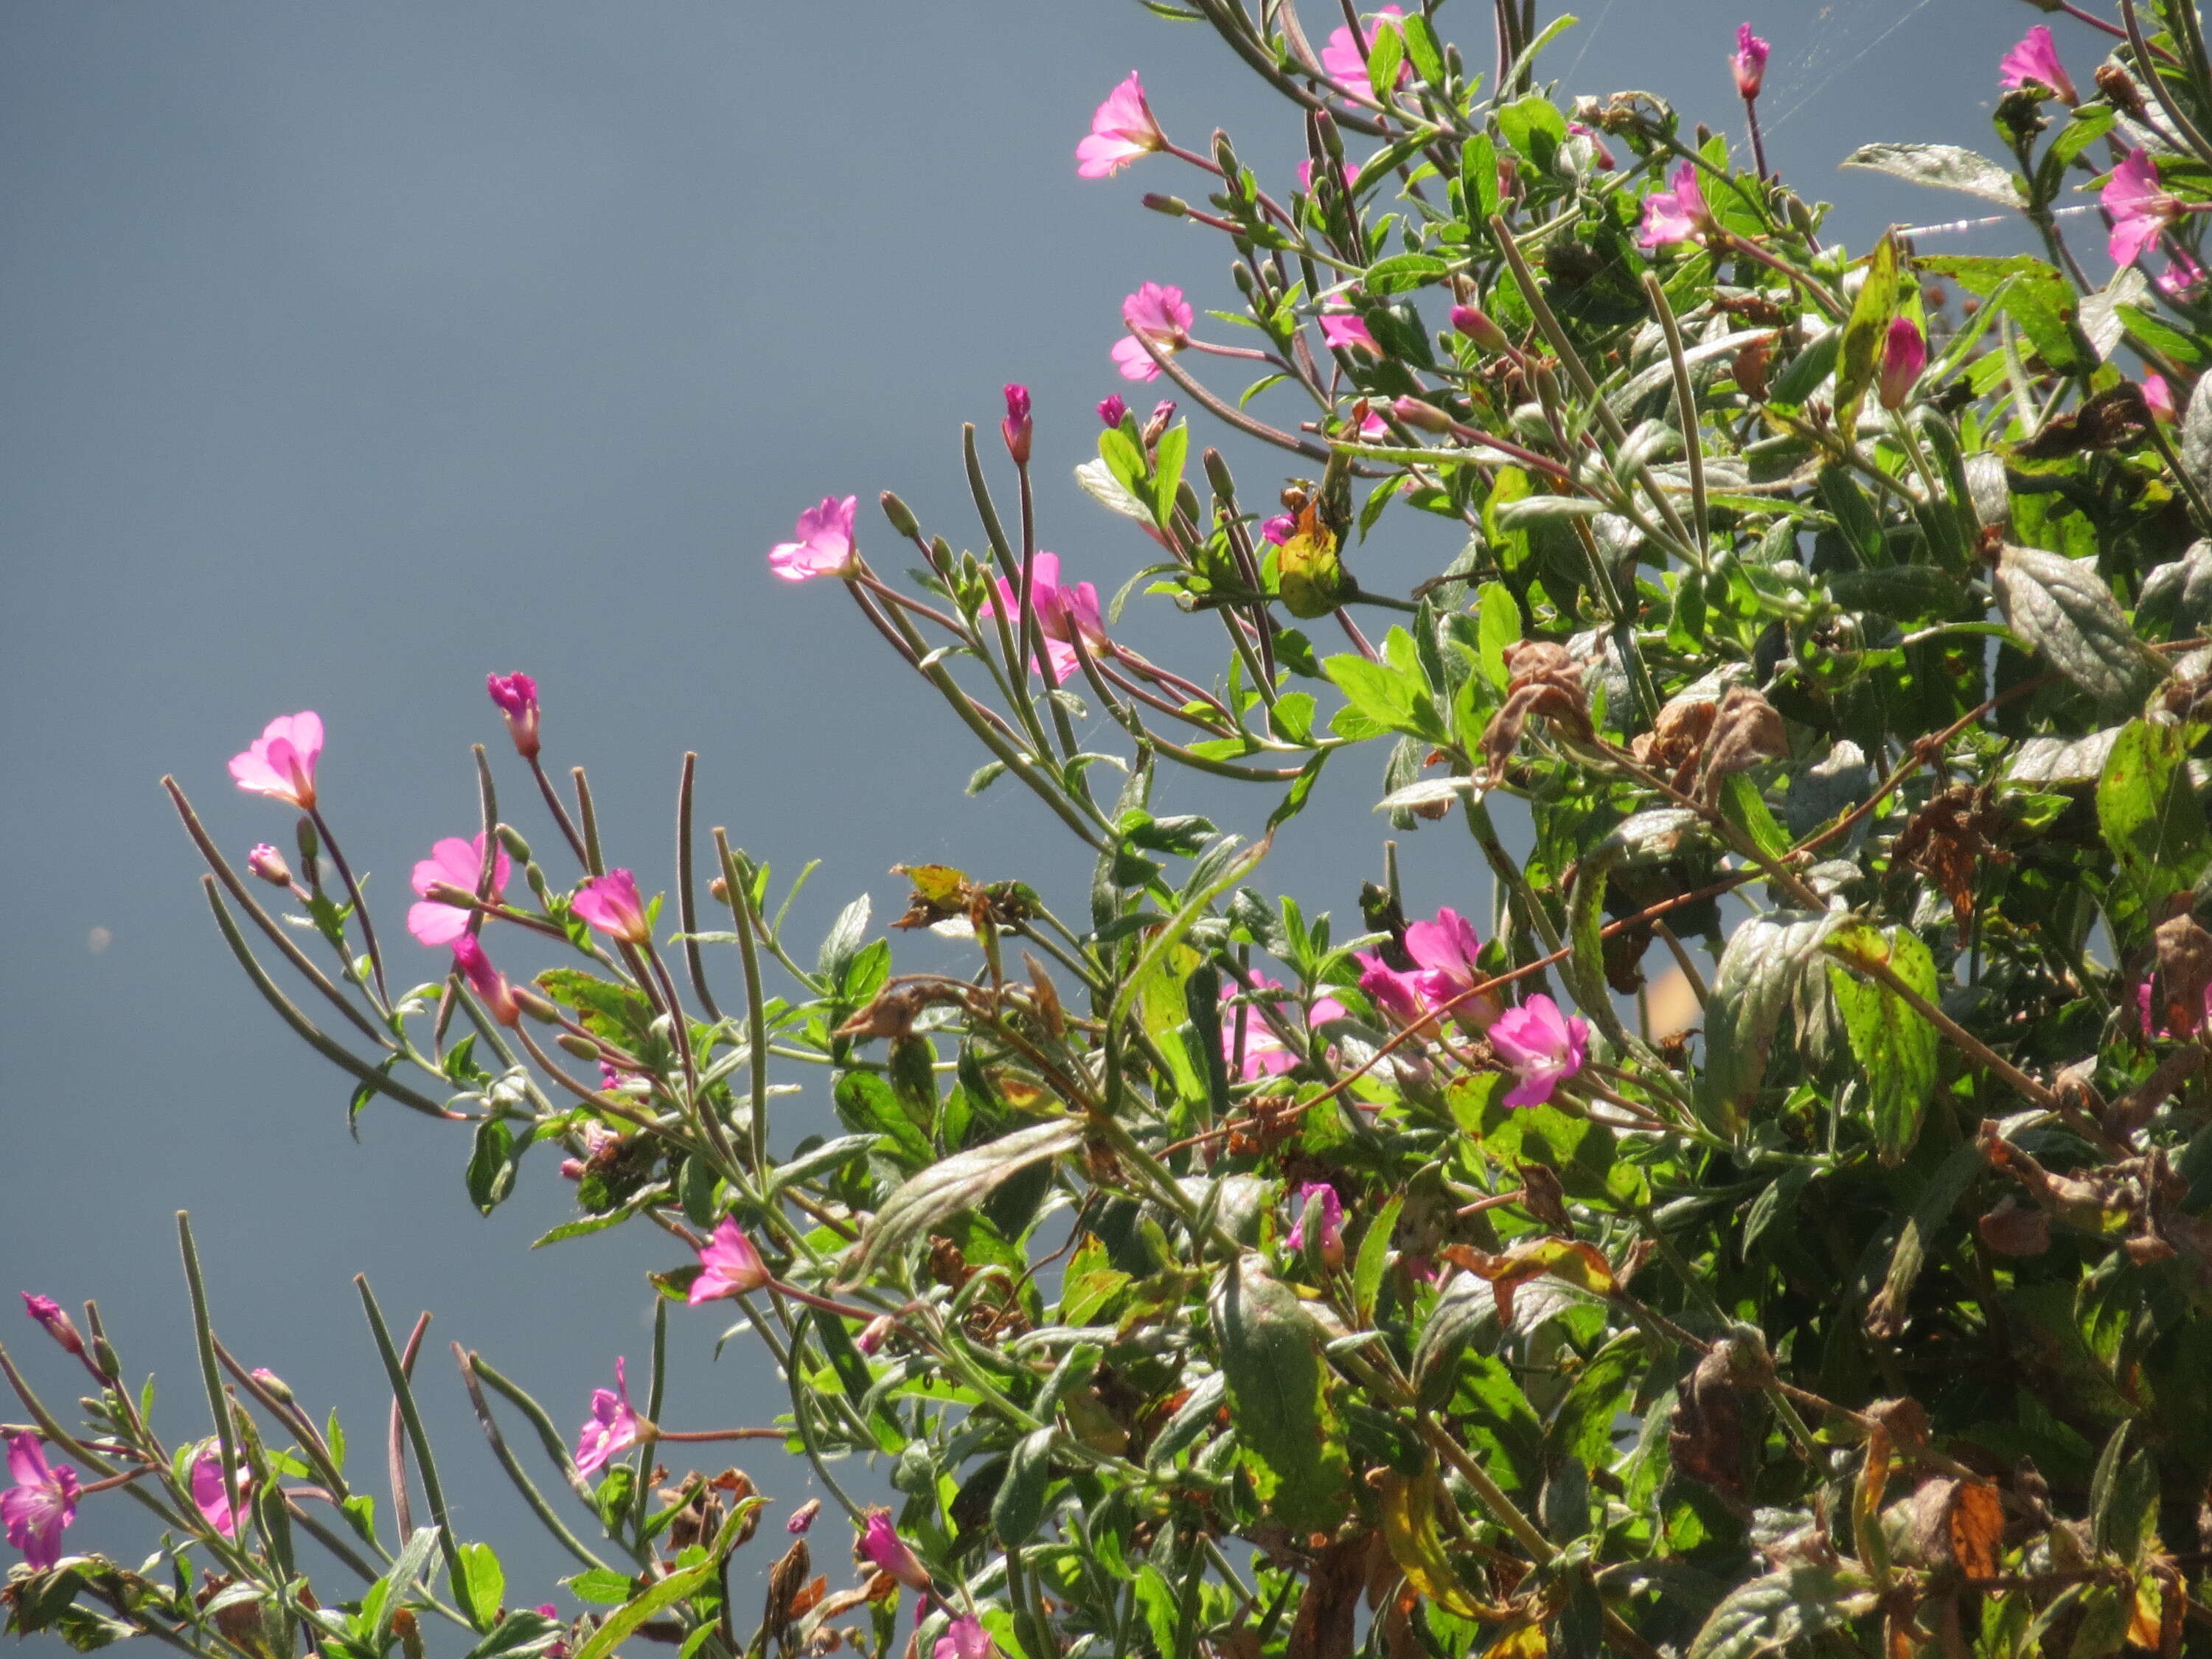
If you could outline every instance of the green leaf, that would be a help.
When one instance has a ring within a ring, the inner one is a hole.
[[[1844,331],[1835,398],[1837,420],[1848,434],[1866,392],[1873,386],[1881,362],[1886,333],[1898,313],[1899,297],[1899,264],[1894,235],[1885,235],[1875,249]]]
[[[1033,1431],[1017,1443],[1009,1459],[1006,1474],[992,1503],[992,1528],[1004,1547],[1013,1550],[1028,1543],[1041,1525],[1050,1479],[1049,1455],[1057,1431],[1048,1425]]]
[[[1995,579],[1998,601],[2007,624],[2019,638],[2101,704],[2124,704],[2140,700],[2163,669],[2136,639],[2126,617],[2094,566],[2045,550],[2008,544],[2002,549]]]
[[[1446,64],[1437,40],[1427,19],[1418,12],[1399,20],[1396,26],[1403,40],[1406,58],[1413,64],[1417,76],[1431,87],[1443,88],[1446,76]]]
[[[1364,285],[1371,292],[1382,296],[1407,291],[1444,279],[1451,270],[1447,261],[1429,254],[1401,254],[1378,261],[1367,270]]]
[[[470,1608],[478,1631],[488,1631],[498,1621],[505,1592],[505,1579],[501,1563],[489,1544],[466,1541],[458,1547]]]
[[[1380,95],[1396,87],[1399,71],[1404,58],[1403,40],[1395,19],[1386,18],[1377,20],[1368,49],[1367,73],[1370,83]]]
[[[601,1605],[619,1605],[629,1599],[635,1587],[634,1580],[628,1576],[609,1569],[588,1569],[563,1582],[578,1600]]]
[[[1951,276],[1967,290],[1998,305],[2024,331],[2037,352],[2052,369],[2064,374],[2081,365],[2082,357],[2072,326],[2079,298],[2068,278],[2048,263],[2028,255],[1999,256],[1923,256],[1915,264],[1923,273]]]
[[[1188,425],[1187,421],[1175,424],[1161,435],[1155,448],[1156,468],[1152,483],[1153,518],[1156,524],[1164,530],[1173,518],[1188,446]]]
[[[1732,1591],[1712,1612],[1690,1648],[1688,1659],[1753,1659],[1753,1656],[1776,1651],[1799,1638],[1837,1628],[1871,1611],[1876,1601],[1869,1580],[1853,1564],[1808,1562],[1753,1580]]]
[[[1506,650],[1522,638],[1521,611],[1510,591],[1501,583],[1486,583],[1477,591],[1477,665],[1483,678],[1503,696],[1510,680],[1504,662]]]
[[[1614,1337],[1583,1367],[1556,1412],[1547,1431],[1547,1450],[1555,1455],[1572,1458],[1588,1468],[1608,1468],[1614,1462],[1613,1441],[1615,1423],[1628,1403],[1625,1397],[1649,1362],[1645,1339],[1639,1331],[1626,1331]]]
[[[2100,830],[2126,880],[2154,920],[2167,896],[2193,885],[2212,854],[2204,816],[2189,781],[2185,738],[2180,728],[2136,720],[2121,729],[2097,783],[2096,799]]]
[[[574,1659],[607,1659],[653,1614],[718,1583],[721,1561],[733,1547],[746,1522],[764,1500],[750,1497],[735,1504],[704,1560],[666,1575],[611,1614],[577,1652]]]
[[[1917,185],[1960,191],[2008,208],[2020,208],[2023,198],[2009,170],[1972,150],[1948,144],[1878,143],[1863,146],[1840,162],[1841,167],[1869,169]]]
[[[501,1119],[487,1119],[477,1127],[465,1176],[468,1195],[482,1214],[488,1215],[511,1191],[515,1174],[515,1138],[510,1127]]]
[[[1898,926],[1883,931],[1856,922],[1831,934],[1822,948],[1837,960],[1828,966],[1832,990],[1845,1023],[1850,1045],[1863,1072],[1871,1097],[1875,1146],[1883,1164],[1899,1165],[1917,1141],[1938,1076],[1940,1038],[1928,1021],[1887,986],[1850,969],[1852,961],[1884,963],[1922,998],[1932,1003],[1940,996],[1936,969],[1927,946],[1911,931]]]
[[[1747,773],[1734,773],[1725,777],[1721,788],[1719,803],[1725,818],[1748,836],[1762,854],[1771,859],[1780,859],[1790,850],[1791,837],[1774,817],[1757,784]]]
[[[1224,1271],[1211,1297],[1211,1316],[1238,1438],[1253,1462],[1255,1488],[1279,1524],[1298,1534],[1333,1527],[1343,1512],[1349,1470],[1326,1394],[1319,1331],[1291,1289],[1267,1275],[1255,1256],[1246,1255]]]
[[[1373,727],[1389,732],[1412,732],[1423,726],[1417,708],[1426,695],[1419,684],[1386,663],[1370,660],[1355,653],[1346,653],[1331,656],[1323,662],[1324,673],[1346,696],[1352,709]]]
[[[1784,911],[1752,918],[1739,925],[1724,950],[1707,1006],[1704,1068],[1698,1079],[1698,1100],[1711,1121],[1739,1132],[1760,1085],[1784,1013],[1796,998],[1808,958],[1840,918]]]
[[[1076,1146],[1081,1139],[1080,1126],[1066,1120],[1035,1124],[940,1161],[907,1181],[890,1195],[866,1229],[850,1278],[859,1281],[919,1236],[980,1202],[1005,1181],[1036,1163],[1055,1158]]]
[[[1370,1220],[1355,1261],[1353,1277],[1355,1309],[1362,1320],[1371,1320],[1382,1280],[1388,1264],[1391,1242],[1404,1200],[1403,1194],[1393,1194]]]
[[[833,981],[842,977],[860,945],[869,924],[871,908],[870,897],[865,893],[844,907],[821,945],[817,959],[818,971]]]

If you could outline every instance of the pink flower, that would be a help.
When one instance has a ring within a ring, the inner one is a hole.
[[[1362,969],[1358,986],[1383,1016],[1410,1025],[1422,1018],[1426,1012],[1419,988],[1419,972],[1393,970],[1378,953],[1360,953],[1354,957]]]
[[[221,1447],[212,1441],[203,1446],[195,1457],[190,1473],[191,1492],[196,1506],[207,1523],[224,1538],[236,1537],[240,1513],[252,1478],[243,1467],[234,1468],[233,1491],[225,1492]]]
[[[520,1024],[520,1010],[507,978],[493,965],[477,938],[463,932],[451,940],[454,961],[472,989],[499,1023],[512,1029]]]
[[[310,710],[272,720],[247,750],[230,758],[228,769],[240,788],[283,800],[303,811],[312,810],[317,802],[313,772],[324,744],[324,727],[319,715]]]
[[[2039,24],[2030,27],[2023,40],[1999,61],[2002,86],[2011,89],[2033,82],[2053,88],[2063,101],[2071,106],[2078,102],[2076,90],[2060,60],[2050,27]]]
[[[688,1290],[687,1303],[693,1307],[716,1299],[749,1293],[769,1283],[771,1276],[748,1237],[732,1216],[725,1216],[718,1224],[708,1243],[697,1252],[702,1271]]]
[[[631,945],[642,945],[650,942],[650,926],[631,871],[618,867],[581,884],[570,900],[570,908],[592,927]]]
[[[890,1315],[878,1316],[868,1322],[854,1338],[854,1345],[863,1354],[874,1355],[894,1331],[896,1322]]]
[[[638,1440],[641,1423],[628,1396],[623,1358],[618,1357],[616,1362],[617,1390],[595,1389],[591,1399],[591,1418],[580,1427],[574,1460],[579,1474],[589,1475]]]
[[[2170,422],[2177,419],[2177,411],[2170,387],[2161,375],[2153,373],[2145,375],[2141,383],[2145,403],[2155,417]]]
[[[21,1293],[27,1316],[40,1324],[59,1346],[73,1356],[83,1358],[85,1352],[82,1338],[66,1313],[53,1298],[26,1291]]]
[[[1714,222],[1702,192],[1695,165],[1686,161],[1672,177],[1670,191],[1652,193],[1644,200],[1644,222],[1638,238],[1639,245],[1649,251],[1671,243],[1697,240],[1714,228]]]
[[[929,1572],[895,1529],[888,1509],[871,1510],[860,1545],[860,1553],[878,1569],[914,1590],[927,1592],[932,1584]]]
[[[933,1659],[988,1659],[994,1650],[994,1644],[978,1620],[971,1614],[963,1614],[948,1625],[946,1634],[938,1639],[933,1647]]]
[[[1321,1207],[1321,1237],[1320,1246],[1325,1263],[1332,1267],[1340,1266],[1345,1254],[1342,1231],[1343,1209],[1340,1199],[1331,1184],[1324,1182],[1303,1183],[1297,1196],[1299,1218],[1286,1238],[1286,1247],[1294,1253],[1304,1249],[1304,1222],[1310,1205],[1317,1199]]]
[[[2182,211],[2179,203],[2159,189],[2158,168],[2145,149],[2136,148],[2118,164],[2100,192],[2100,202],[2113,221],[2108,245],[2109,256],[2119,265],[2132,264]]]
[[[1325,345],[1331,348],[1349,349],[1362,349],[1379,356],[1382,352],[1363,319],[1347,311],[1324,311],[1318,318]]]
[[[1267,520],[1260,526],[1261,535],[1268,541],[1279,546],[1286,544],[1297,532],[1296,518],[1285,513]]]
[[[1128,415],[1127,405],[1119,394],[1110,394],[1097,404],[1097,412],[1103,425],[1108,428],[1119,428]]]
[[[1179,288],[1147,282],[1124,300],[1121,314],[1126,326],[1133,332],[1115,343],[1110,355],[1126,380],[1146,382],[1159,378],[1160,368],[1142,342],[1146,341],[1164,355],[1170,355],[1187,345],[1194,313]]]
[[[1524,1106],[1548,1101],[1558,1082],[1579,1072],[1586,1058],[1589,1027],[1579,1016],[1564,1016],[1549,996],[1538,994],[1500,1015],[1487,1033],[1493,1049],[1519,1075],[1520,1082],[1504,1097],[1505,1106]]]
[[[1056,687],[1079,669],[1072,636],[1079,630],[1085,647],[1095,656],[1110,649],[1103,628],[1097,592],[1089,581],[1063,586],[1059,580],[1060,562],[1055,554],[1040,550],[1034,557],[1030,594],[1039,630],[1045,641],[1050,676]],[[1014,583],[1001,576],[994,580],[994,591],[987,603],[994,614],[1004,617],[1012,627],[1018,624],[1018,593]]]
[[[1357,429],[1357,434],[1362,441],[1370,443],[1386,441],[1392,435],[1389,425],[1378,413],[1370,409],[1362,420]]]
[[[1449,907],[1443,907],[1431,921],[1413,923],[1406,929],[1404,945],[1419,970],[1413,976],[1415,988],[1431,1010],[1441,1010],[1473,988],[1485,975],[1476,964],[1480,942],[1473,927]],[[1497,1004],[1487,994],[1458,1004],[1452,1011],[1453,1018],[1478,1030],[1486,1028],[1496,1015]]]
[[[1894,411],[1904,405],[1923,372],[1927,358],[1926,343],[1919,327],[1907,317],[1894,318],[1886,332],[1878,384],[1879,400],[1884,408]]]
[[[471,911],[459,906],[434,901],[428,896],[440,884],[473,893],[478,889],[485,840],[481,831],[470,840],[447,836],[434,843],[431,857],[415,864],[410,884],[422,900],[410,907],[407,921],[408,930],[422,945],[433,947],[447,944],[465,933]],[[495,849],[489,900],[498,902],[511,871],[511,860],[503,848]]]
[[[271,884],[289,889],[292,880],[291,873],[282,854],[273,846],[264,843],[254,846],[248,853],[246,862],[249,872],[258,878]]]
[[[2180,301],[2192,301],[2206,282],[2207,272],[2185,249],[2177,248],[2164,271],[2154,279],[2154,286],[2170,298]]]
[[[1079,177],[1088,179],[1109,177],[1144,155],[1162,149],[1168,142],[1149,108],[1138,72],[1133,70],[1125,81],[1116,86],[1094,112],[1091,134],[1079,143],[1076,151]]]
[[[539,752],[539,708],[534,678],[520,671],[507,676],[488,673],[486,678],[487,690],[492,701],[501,711],[518,755],[526,760],[535,758]]]
[[[1002,435],[1012,459],[1018,465],[1026,465],[1030,456],[1033,432],[1030,392],[1026,386],[1017,383],[1008,383],[1003,388],[1006,413],[1002,423]]]
[[[1224,1020],[1220,1035],[1224,1059],[1234,1063],[1241,1031],[1243,1056],[1239,1079],[1248,1082],[1264,1076],[1277,1076],[1291,1070],[1306,1058],[1304,1052],[1288,1049],[1258,1007],[1238,1000]],[[1313,1005],[1310,1020],[1315,1026],[1344,1016],[1345,1010],[1334,998],[1322,997]],[[1276,1002],[1273,1007],[1295,1028],[1295,1007],[1287,1002]],[[1255,988],[1261,991],[1280,991],[1279,982],[1261,976]],[[1224,983],[1220,995],[1226,1005],[1238,995],[1237,987]]]
[[[828,497],[799,515],[795,528],[796,540],[775,545],[767,556],[770,569],[779,579],[796,582],[826,575],[846,576],[853,572],[857,556],[854,532],[857,496],[849,495],[840,501]]]
[[[80,1484],[76,1470],[68,1465],[49,1467],[39,1437],[27,1432],[8,1436],[8,1466],[15,1485],[0,1497],[0,1516],[9,1543],[21,1551],[28,1565],[38,1571],[51,1569],[59,1561],[62,1534],[74,1521]]]
[[[1375,92],[1367,70],[1366,53],[1347,27],[1335,28],[1320,55],[1324,71],[1354,94],[1370,100],[1375,100]],[[1385,5],[1375,17],[1402,21],[1404,15],[1398,4]],[[1376,32],[1375,23],[1362,25],[1362,39],[1370,48]],[[1410,65],[1401,62],[1395,83],[1402,85],[1410,75]]]
[[[1759,97],[1771,48],[1767,41],[1753,34],[1748,22],[1740,23],[1737,32],[1737,50],[1729,61],[1737,89],[1741,97],[1748,101]]]

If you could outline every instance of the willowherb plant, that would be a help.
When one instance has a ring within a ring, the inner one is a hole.
[[[1474,74],[1423,6],[1310,29],[1286,0],[1147,0],[1205,25],[1297,110],[1310,158],[1292,181],[1170,140],[1134,74],[1099,106],[1078,171],[1182,164],[1200,189],[1146,202],[1229,239],[1249,344],[1209,340],[1181,289],[1148,281],[1128,297],[1113,364],[1286,455],[1298,477],[1243,490],[1167,403],[1145,417],[1113,396],[1080,479],[1146,559],[1110,604],[1037,543],[1029,394],[1006,388],[1011,498],[966,434],[982,551],[958,552],[888,494],[883,516],[919,562],[902,581],[864,558],[854,497],[822,501],[768,557],[778,577],[836,583],[988,753],[970,788],[1025,788],[1097,857],[1088,893],[1048,897],[1009,872],[914,866],[911,927],[973,944],[969,973],[899,973],[860,900],[805,958],[767,869],[692,822],[693,757],[683,757],[672,913],[604,848],[582,769],[556,785],[528,675],[489,680],[550,835],[507,822],[481,748],[482,823],[416,865],[407,929],[449,971],[417,988],[377,935],[315,791],[320,720],[280,718],[231,765],[238,784],[298,809],[298,862],[257,846],[239,874],[172,783],[223,938],[283,1020],[376,1099],[471,1128],[466,1190],[488,1212],[538,1144],[562,1151],[583,1236],[642,1217],[671,1236],[658,1320],[731,1300],[789,1383],[775,1425],[685,1431],[661,1425],[661,1344],[637,1400],[619,1360],[576,1436],[478,1354],[455,1354],[496,1461],[578,1570],[559,1600],[515,1612],[492,1547],[455,1536],[414,1401],[416,1350],[359,1291],[395,1400],[392,1528],[348,1474],[343,1437],[222,1345],[183,1232],[211,1433],[163,1438],[98,1319],[26,1303],[96,1387],[74,1430],[0,1357],[31,1422],[9,1427],[9,1626],[93,1646],[136,1632],[200,1656],[605,1655],[644,1639],[722,1659],[766,1652],[1319,1659],[1802,1651],[2002,1656],[2212,1651],[2212,840],[2202,800],[2212,714],[2212,415],[2198,216],[2212,208],[2212,67],[2185,0],[2063,5],[2001,60],[2000,161],[1941,145],[1874,145],[1850,161],[2018,211],[2049,257],[1928,254],[1898,231],[1853,258],[1765,167],[1756,131],[1765,42],[1735,40],[1752,165],[1642,92],[1562,106],[1540,82],[1534,0],[1497,0],[1494,64]],[[1334,756],[1366,745],[1397,828],[1460,818],[1473,835],[1464,890],[1409,896],[1387,848],[1349,927],[1251,884]],[[748,1592],[731,1577],[763,1500],[744,1475],[656,1471],[687,1442],[781,1440],[846,1510],[860,1571],[834,1589],[799,1537]],[[1115,631],[1136,587],[1219,628],[1219,669],[1153,662]],[[1459,556],[1403,593],[1354,571],[1407,512],[1463,526]],[[112,1489],[153,1512],[162,1542],[138,1569],[68,1550],[78,1505]],[[1162,809],[1174,767],[1262,786],[1255,840]],[[845,1133],[793,1139],[770,1106],[793,1080],[827,1092]],[[898,1510],[862,1508],[836,1474],[856,1454],[887,1468]],[[2099,213],[2115,274],[2094,283],[2063,222]],[[311,957],[270,906],[300,912],[332,955]],[[1200,378],[1212,359],[1258,377],[1240,396]],[[525,981],[501,970],[533,950],[563,960]],[[1645,963],[1695,1006],[1668,1018]]]

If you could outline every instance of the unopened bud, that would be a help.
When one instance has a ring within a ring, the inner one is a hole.
[[[564,1031],[556,1040],[559,1046],[570,1054],[587,1061],[596,1061],[601,1058],[602,1051],[599,1045],[590,1038],[573,1033]]]
[[[311,883],[318,883],[317,866],[319,854],[319,839],[312,818],[303,814],[295,825],[295,841],[307,878]]]
[[[280,853],[273,846],[265,843],[254,846],[248,854],[246,862],[251,873],[270,884],[289,890],[292,882],[291,872]]]
[[[1226,462],[1218,450],[1209,447],[1203,452],[1202,463],[1214,495],[1223,501],[1233,506],[1236,497],[1234,481]]]
[[[1218,130],[1212,134],[1212,148],[1214,159],[1224,180],[1232,185],[1240,176],[1241,167],[1226,132]]]
[[[510,985],[510,994],[516,1007],[540,1024],[556,1024],[560,1018],[559,1011],[552,1002],[528,987],[521,985]]]
[[[709,880],[708,890],[711,896],[721,902],[727,903],[729,899],[729,888],[726,880],[720,876]]]
[[[1157,192],[1147,192],[1140,198],[1142,205],[1147,209],[1170,217],[1184,217],[1188,212],[1188,204],[1180,198]]]
[[[1432,404],[1408,396],[1401,396],[1392,402],[1392,412],[1400,422],[1420,430],[1440,434],[1450,431],[1454,423],[1447,413]]]
[[[1027,465],[1031,451],[1033,428],[1030,393],[1026,386],[1017,383],[1008,383],[1003,388],[1006,411],[1002,425],[1002,434],[1011,457],[1018,466]]]
[[[896,534],[910,538],[919,534],[920,527],[917,519],[899,496],[886,489],[880,495],[879,503],[885,517]]]
[[[112,1378],[118,1376],[120,1371],[119,1356],[107,1340],[104,1337],[95,1335],[90,1345],[90,1358],[93,1364],[103,1376]]]
[[[1344,151],[1340,133],[1332,116],[1326,110],[1314,113],[1311,124],[1314,135],[1319,139],[1328,161],[1334,166],[1317,166],[1315,172],[1325,175],[1332,174],[1336,167],[1340,167],[1344,160]]]
[[[1177,407],[1176,400],[1167,399],[1158,403],[1143,427],[1140,435],[1141,441],[1148,448],[1158,441],[1172,421]]]
[[[58,1346],[73,1356],[82,1358],[85,1352],[82,1340],[67,1315],[52,1298],[27,1292],[21,1292],[27,1314],[42,1327]]]
[[[896,1322],[889,1315],[878,1316],[869,1322],[854,1339],[854,1344],[862,1353],[873,1355],[894,1330]]]
[[[1452,326],[1483,350],[1494,353],[1506,350],[1510,345],[1509,338],[1497,323],[1478,307],[1471,303],[1461,303],[1451,307],[1449,317]]]
[[[495,825],[495,833],[501,847],[513,859],[527,862],[532,856],[531,845],[526,838],[511,825],[501,823]]]
[[[295,1397],[288,1384],[273,1372],[264,1368],[255,1368],[249,1374],[271,1397],[284,1404],[293,1403]]]

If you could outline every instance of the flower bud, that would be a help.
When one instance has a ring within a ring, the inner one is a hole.
[[[1103,424],[1109,428],[1119,428],[1127,416],[1128,412],[1125,401],[1117,394],[1110,394],[1097,405],[1097,412]]]
[[[1886,335],[1879,381],[1879,396],[1882,407],[1893,411],[1900,408],[1909,398],[1926,364],[1926,343],[1918,326],[1907,318],[1900,317],[1892,321]]]
[[[280,853],[271,844],[257,844],[249,852],[246,861],[250,872],[260,879],[272,885],[289,890],[292,881],[291,871]]]
[[[1001,426],[1002,434],[1010,455],[1017,465],[1027,465],[1031,452],[1033,428],[1030,393],[1026,386],[1017,383],[1008,383],[1003,387],[1006,413]]]
[[[1143,207],[1170,217],[1182,217],[1189,212],[1188,204],[1182,198],[1158,192],[1147,192],[1140,198]]]
[[[854,1345],[862,1353],[872,1355],[878,1352],[894,1329],[896,1322],[890,1316],[884,1315],[872,1319],[854,1339]]]
[[[509,824],[501,823],[495,825],[495,833],[503,849],[515,860],[527,862],[532,856],[531,846],[527,840]]]
[[[271,1397],[284,1404],[292,1404],[295,1397],[288,1385],[272,1371],[265,1368],[255,1368],[249,1374]]]
[[[1510,343],[1504,332],[1486,313],[1472,303],[1461,303],[1452,307],[1449,315],[1452,326],[1483,350],[1494,353],[1507,350]]]
[[[1158,403],[1143,427],[1140,436],[1147,449],[1157,443],[1172,421],[1177,408],[1176,401],[1169,399]]]
[[[118,1376],[120,1372],[119,1356],[107,1340],[95,1335],[90,1346],[90,1359],[93,1365],[103,1377],[111,1378]]]
[[[82,1340],[67,1315],[53,1299],[26,1291],[21,1293],[27,1315],[41,1326],[58,1346],[73,1356],[82,1358],[86,1352]]]
[[[526,985],[510,985],[510,995],[518,1009],[540,1024],[557,1024],[560,1017],[558,1008],[550,1001]]]
[[[896,534],[910,538],[918,535],[920,529],[918,520],[902,499],[891,491],[886,490],[880,495],[879,505]]]
[[[528,761],[539,754],[539,708],[534,679],[526,673],[519,672],[505,676],[487,674],[487,692],[502,713],[518,755]]]
[[[809,1500],[799,1507],[786,1522],[786,1529],[788,1534],[798,1535],[805,1534],[811,1528],[821,1508],[821,1500],[817,1498]]]
[[[1394,400],[1391,410],[1399,422],[1419,429],[1439,434],[1449,432],[1454,423],[1447,413],[1432,404],[1408,396],[1401,396]]]
[[[295,825],[295,843],[301,860],[307,879],[313,884],[319,885],[319,837],[311,817],[303,814]]]
[[[577,1058],[588,1061],[597,1061],[601,1056],[602,1051],[599,1044],[588,1037],[564,1031],[556,1038],[558,1046]]]

